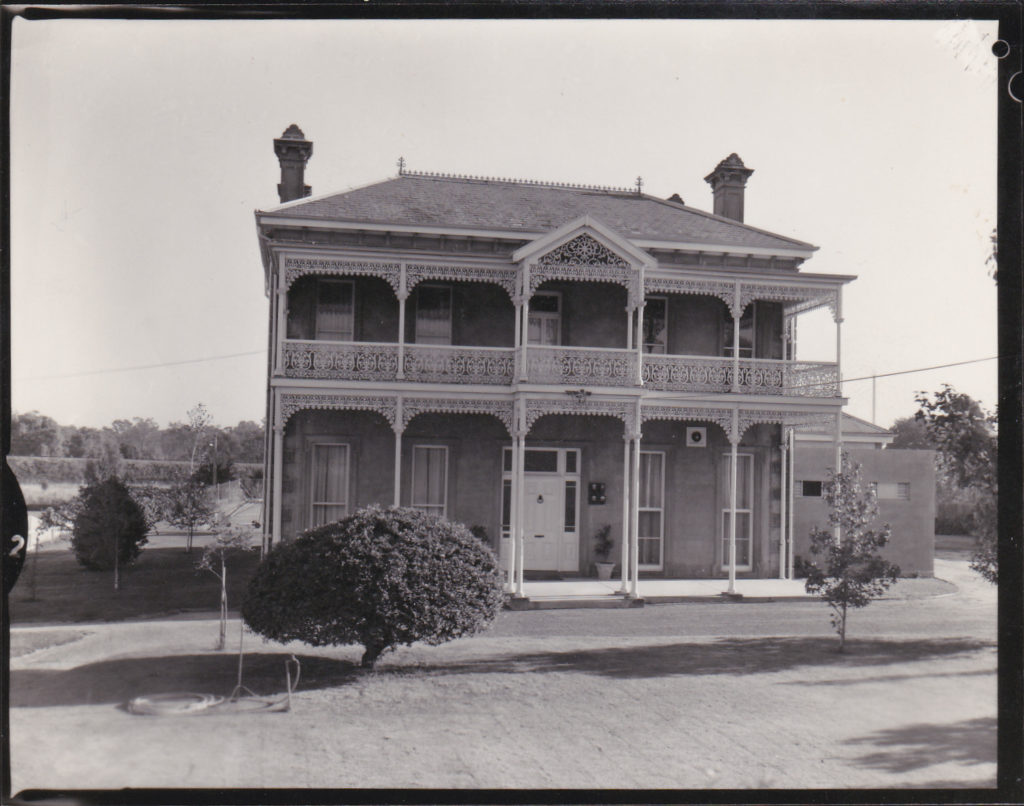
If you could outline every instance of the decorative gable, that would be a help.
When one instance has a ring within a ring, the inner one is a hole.
[[[630,268],[630,263],[587,233],[583,233],[545,254],[537,260],[538,265],[548,266],[555,265],[569,265],[573,266],[588,265],[595,265],[612,266],[626,269]]]

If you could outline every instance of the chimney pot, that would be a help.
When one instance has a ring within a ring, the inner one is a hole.
[[[736,153],[732,153],[718,164],[715,169],[704,179],[712,186],[714,198],[714,214],[742,222],[744,218],[744,195],[746,183],[753,170],[746,167]]]
[[[274,149],[279,161],[281,172],[281,182],[278,186],[279,199],[282,203],[309,196],[312,188],[304,183],[304,172],[306,164],[312,154],[313,146],[296,124],[291,124],[283,133],[281,137],[274,140]]]

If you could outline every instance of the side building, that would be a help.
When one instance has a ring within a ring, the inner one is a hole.
[[[935,519],[936,511],[935,450],[888,448],[894,437],[893,432],[848,414],[843,414],[842,447],[856,463],[860,464],[862,481],[875,489],[879,509],[878,522],[890,524],[892,535],[889,545],[882,552],[885,557],[900,566],[903,576],[934,576]],[[827,524],[828,510],[822,496],[823,486],[834,466],[833,433],[819,425],[796,429],[791,476],[794,480],[792,495],[793,556],[796,564],[802,559],[809,559],[809,535],[812,527]]]
[[[255,214],[271,314],[267,401],[266,541],[268,545],[372,503],[409,505],[480,528],[506,568],[508,590],[521,595],[525,574],[592,575],[594,533],[610,525],[623,594],[637,596],[641,577],[728,578],[785,577],[789,564],[783,472],[785,445],[795,427],[817,425],[833,433],[832,464],[839,448],[841,292],[852,277],[802,271],[817,247],[744,224],[744,192],[751,171],[732,153],[705,178],[713,189],[714,213],[628,189],[416,173],[401,166],[396,177],[349,191],[311,198],[303,176],[313,145],[294,124],[274,143],[281,165],[280,206]],[[835,362],[808,362],[796,358],[795,322],[801,314],[826,307],[835,321]]]

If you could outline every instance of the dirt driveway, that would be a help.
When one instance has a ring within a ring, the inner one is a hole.
[[[837,655],[824,606],[817,602],[667,605],[636,610],[505,613],[490,633],[439,647],[406,647],[382,659],[378,673],[362,676],[355,668],[360,649],[269,645],[247,636],[246,683],[260,694],[282,691],[285,659],[294,651],[302,662],[302,678],[290,712],[169,717],[136,717],[118,707],[135,695],[184,690],[226,695],[234,684],[237,655],[212,652],[216,622],[192,620],[23,628],[12,632],[12,759],[14,788],[204,787],[689,788],[989,787],[995,785],[995,592],[959,562],[938,561],[936,573],[957,585],[957,593],[928,599],[890,599],[852,616],[850,654]]]

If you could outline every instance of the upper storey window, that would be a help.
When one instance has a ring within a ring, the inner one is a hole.
[[[452,341],[452,296],[450,287],[423,284],[416,288],[415,342],[422,344],[450,345]]]
[[[740,320],[739,335],[739,357],[753,357],[754,351],[755,317],[755,306],[751,303],[745,310]],[[723,332],[723,356],[733,356],[734,323],[729,311],[725,308]]]
[[[316,319],[316,340],[349,341],[354,340],[354,285],[351,281],[319,280],[317,284]]]
[[[645,299],[643,318],[644,341],[643,352],[650,354],[665,354],[667,350],[668,316],[668,298],[661,296],[650,296]]]
[[[528,338],[528,344],[545,345],[559,345],[561,341],[561,294],[554,292],[542,292],[534,294],[529,303]]]

